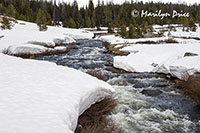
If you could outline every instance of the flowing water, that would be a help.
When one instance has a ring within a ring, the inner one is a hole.
[[[112,95],[118,99],[119,103],[117,107],[109,117],[111,119],[115,122],[118,127],[122,128],[123,132],[128,133],[138,133],[142,132],[147,133],[153,132],[154,133],[167,132],[172,133],[176,132],[181,133],[192,133],[192,132],[196,133],[200,132],[200,112],[194,101],[173,86],[173,82],[166,78],[160,75],[153,73],[118,73],[110,71],[112,64],[114,55],[106,53],[106,49],[103,45],[101,41],[97,40],[79,40],[80,44],[81,45],[77,45],[77,48],[71,50],[66,54],[53,55],[49,56],[38,57],[35,59],[41,60],[45,60],[57,63],[56,64],[75,68],[80,70],[84,72],[91,72],[101,76],[102,79],[110,84],[116,88],[116,93]]]

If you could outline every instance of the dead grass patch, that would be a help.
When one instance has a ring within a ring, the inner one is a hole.
[[[138,44],[161,44],[165,43],[166,44],[174,43],[178,43],[176,40],[172,39],[165,39],[167,40],[153,41],[140,41],[135,43]]]
[[[107,117],[116,106],[117,105],[117,101],[111,97],[106,97],[106,98],[99,102],[93,105],[80,116],[78,121],[78,125],[75,131],[75,133],[114,133],[112,132],[121,133],[122,131],[120,129],[115,126],[112,122],[107,119]]]
[[[130,54],[129,52],[124,51],[120,51],[120,49],[124,48],[122,47],[116,48],[115,46],[117,45],[112,45],[108,42],[103,42],[103,44],[106,48],[107,49],[106,53],[110,53],[116,55],[122,56],[126,56]]]
[[[176,38],[189,39],[200,40],[200,38],[198,37],[182,37],[174,36],[172,37]]]

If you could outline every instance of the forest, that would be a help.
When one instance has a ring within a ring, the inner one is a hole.
[[[80,8],[76,0],[72,3],[62,3],[56,4],[56,1],[30,0],[0,0],[0,14],[16,18],[17,19],[36,23],[39,25],[62,25],[63,27],[76,28],[92,28],[97,27],[98,30],[101,27],[108,27],[108,31],[112,34],[114,27],[126,32],[126,26],[133,30],[139,34],[147,31],[148,30],[152,30],[152,25],[155,24],[163,25],[166,24],[183,24],[183,26],[187,27],[187,31],[191,30],[196,32],[196,27],[195,23],[199,23],[200,19],[200,5],[197,4],[189,5],[182,3],[175,4],[171,3],[163,3],[161,2],[157,3],[149,2],[145,3],[141,2],[134,2],[133,0],[130,2],[125,2],[121,5],[115,4],[112,2],[107,3],[99,0],[97,5],[95,7],[92,0],[88,0],[88,6]],[[158,17],[132,17],[132,10],[139,10],[137,11],[146,10],[149,12],[155,12],[161,10],[163,12],[167,12],[172,13],[174,9],[178,12],[184,11],[190,13],[190,17],[168,17],[161,19]],[[122,33],[123,36],[126,36],[126,33]]]

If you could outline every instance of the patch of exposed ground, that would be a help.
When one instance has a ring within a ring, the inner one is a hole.
[[[111,97],[106,97],[106,98],[99,102],[93,105],[80,116],[78,121],[78,125],[75,131],[75,133],[114,133],[112,132],[118,133],[122,133],[121,129],[117,128],[107,117],[116,106],[117,105],[117,101]]]
[[[176,40],[172,39],[165,39],[167,40],[153,41],[141,41],[134,43],[137,44],[167,44],[174,43],[172,44],[177,43],[178,43]]]
[[[129,52],[124,51],[120,51],[121,48],[122,50],[123,46],[119,47],[116,48],[115,46],[117,45],[112,45],[108,42],[103,42],[103,44],[106,48],[107,49],[106,53],[110,53],[116,55],[122,56],[126,56],[130,54]]]

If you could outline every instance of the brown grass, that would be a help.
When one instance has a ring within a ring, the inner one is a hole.
[[[103,44],[106,48],[107,49],[106,53],[110,53],[116,55],[122,56],[126,56],[130,54],[129,52],[124,51],[120,51],[120,49],[124,48],[122,47],[116,48],[115,46],[117,45],[112,45],[108,42],[103,42]]]
[[[111,133],[115,132],[117,133],[121,133],[122,131],[115,126],[112,122],[107,119],[107,117],[116,106],[117,105],[117,101],[114,99],[110,97],[108,97],[103,100],[93,105],[80,116],[78,121],[78,125],[75,131],[75,133]]]
[[[167,40],[153,41],[140,41],[135,43],[138,44],[158,44],[167,43],[165,44],[174,43],[178,43],[176,40],[172,39],[165,39]]]
[[[184,92],[188,93],[195,101],[198,105],[199,107],[200,105],[200,74],[196,74],[196,75],[189,77],[190,78],[186,81],[180,81],[178,84],[179,87],[184,90]]]
[[[173,36],[176,38],[189,39],[200,40],[200,38],[198,37],[183,37]]]

